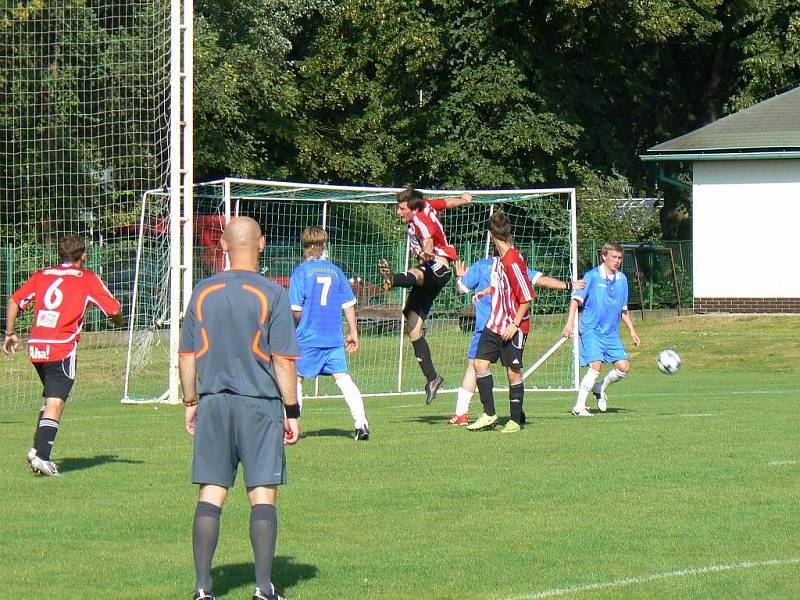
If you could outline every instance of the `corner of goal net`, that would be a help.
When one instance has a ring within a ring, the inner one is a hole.
[[[175,405],[180,404],[180,400],[170,401],[169,395],[169,390],[167,390],[158,397],[144,398],[135,398],[128,396],[123,397],[120,401],[121,404],[129,405],[152,404],[168,404]]]

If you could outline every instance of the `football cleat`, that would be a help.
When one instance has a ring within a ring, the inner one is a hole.
[[[594,416],[585,407],[583,408],[578,409],[574,409],[570,412],[573,416],[584,417],[589,417]]]
[[[515,433],[520,432],[522,428],[518,423],[513,420],[509,420],[501,430],[501,433],[505,434],[510,433]]]
[[[526,415],[524,411],[522,411],[519,423],[521,425],[525,425],[526,423]]]
[[[385,259],[382,258],[378,260],[378,269],[380,274],[382,278],[382,288],[384,292],[388,292],[393,289],[392,272],[389,262]]]
[[[607,412],[607,396],[605,392],[601,391],[600,387],[596,385],[592,390],[593,394],[597,400],[597,404],[599,412]]]
[[[434,380],[430,381],[425,385],[426,398],[426,404],[430,405],[433,401],[444,382],[444,378],[439,375]]]
[[[485,413],[483,413],[476,421],[471,424],[467,426],[467,430],[472,431],[476,431],[495,428],[494,427],[497,420],[497,415],[492,415],[490,416]]]
[[[267,593],[266,591],[262,591],[260,588],[256,588],[254,592],[252,600],[288,600],[285,596],[280,593],[274,586],[273,584],[270,584],[271,589],[271,593]]]
[[[453,414],[448,419],[447,424],[454,426],[464,426],[469,425],[470,422],[468,414],[459,415]]]
[[[48,460],[46,461],[34,454],[33,458],[30,461],[30,466],[32,471],[47,476],[60,476],[60,474],[55,463]]]
[[[365,441],[369,439],[369,431],[366,425],[355,429],[354,440],[357,441]]]
[[[36,453],[36,449],[34,448],[30,448],[27,452],[26,459],[27,463],[31,466],[33,459],[37,456]]]
[[[215,600],[215,596],[208,590],[201,589],[195,591],[192,597],[192,600]]]

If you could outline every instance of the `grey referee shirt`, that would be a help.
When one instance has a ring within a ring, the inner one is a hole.
[[[273,355],[295,359],[299,356],[294,323],[288,300],[288,294],[283,287],[252,271],[226,271],[200,281],[195,287],[183,322],[179,352],[195,354],[198,381],[197,390],[199,397],[210,394],[227,393],[245,396],[272,398],[280,397],[272,359]]]

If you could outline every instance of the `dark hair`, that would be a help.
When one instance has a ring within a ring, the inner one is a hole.
[[[488,227],[489,231],[494,238],[506,242],[513,243],[513,239],[511,225],[508,219],[504,213],[500,211],[495,211],[489,219]]]
[[[76,262],[81,259],[81,258],[86,251],[85,244],[81,237],[73,235],[68,235],[61,239],[59,246],[59,256],[62,261],[67,262]]]
[[[396,197],[398,204],[402,203],[406,203],[409,209],[416,210],[420,210],[424,208],[425,202],[422,192],[411,188],[408,188],[398,193]]]

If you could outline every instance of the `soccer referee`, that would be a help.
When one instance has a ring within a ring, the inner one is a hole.
[[[220,516],[229,488],[233,485],[239,462],[243,467],[245,483],[251,506],[250,537],[254,554],[256,585],[253,600],[286,600],[272,585],[271,576],[277,533],[276,495],[278,485],[286,483],[286,464],[284,444],[295,444],[300,436],[295,363],[298,353],[293,319],[285,289],[258,274],[258,257],[266,245],[259,226],[251,217],[232,219],[226,226],[221,244],[230,259],[230,269],[203,280],[195,287],[184,320],[181,335],[179,368],[184,397],[186,430],[194,437],[192,481],[199,485],[199,497],[193,523],[193,552],[196,576],[194,600],[212,599],[211,564],[219,536]]]

